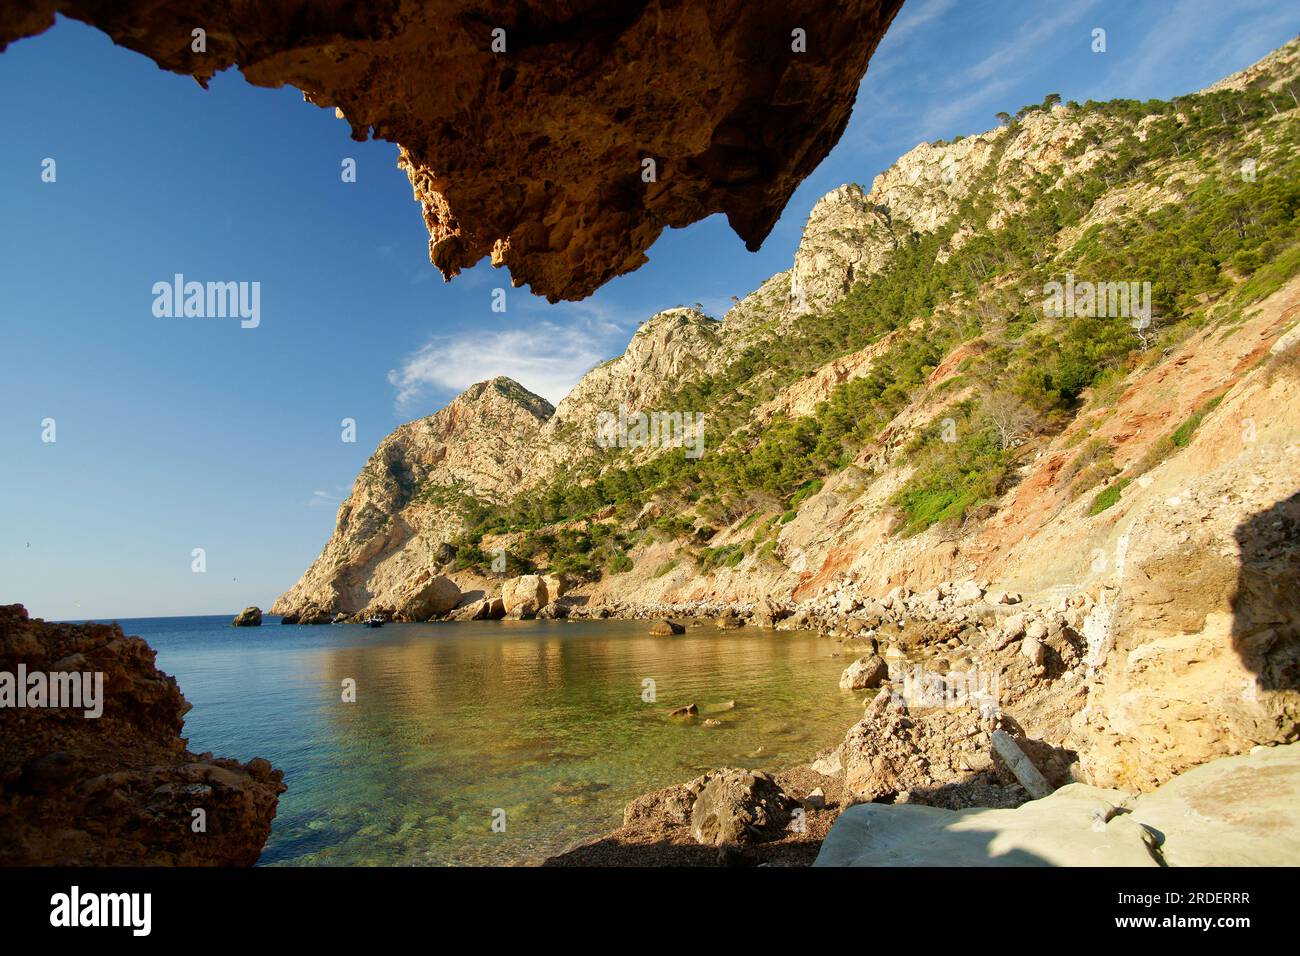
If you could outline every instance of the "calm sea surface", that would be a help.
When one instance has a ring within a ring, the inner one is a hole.
[[[801,761],[839,738],[861,713],[860,695],[839,691],[836,680],[846,661],[830,656],[835,644],[807,633],[692,628],[675,638],[650,638],[646,622],[483,622],[384,626],[282,626],[272,617],[261,628],[233,629],[225,616],[121,620],[125,632],[142,636],[157,649],[160,668],[176,676],[193,707],[185,721],[191,749],[245,760],[262,755],[284,770],[287,785],[261,865],[400,865],[499,864],[537,860],[620,826],[624,804],[633,797],[722,765],[774,768]],[[670,708],[696,702],[702,716],[686,723],[667,718]],[[343,703],[343,681],[355,680],[356,703]],[[496,811],[504,811],[504,833],[492,829]],[[723,722],[717,729],[701,726],[708,715]],[[654,701],[645,702],[646,681],[653,681]]]

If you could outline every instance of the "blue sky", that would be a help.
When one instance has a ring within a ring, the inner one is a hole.
[[[267,607],[312,561],[331,532],[336,507],[377,442],[400,423],[435,411],[468,384],[505,373],[555,402],[590,366],[621,352],[637,323],[661,308],[701,301],[714,316],[788,264],[815,199],[844,182],[866,183],[917,142],[989,129],[995,115],[1058,92],[1067,100],[1164,97],[1197,89],[1247,65],[1300,32],[1300,7],[1271,0],[1075,3],[908,0],[868,70],[850,126],[838,146],[796,193],[762,251],[748,254],[720,216],[662,235],[642,270],[613,281],[584,302],[547,305],[484,264],[445,285],[427,260],[427,236],[392,143],[354,143],[334,113],[304,103],[298,91],[254,88],[231,70],[203,89],[73,21],[11,46],[0,61],[0,603],[25,602],[34,615],[61,618],[233,613],[249,603]],[[198,279],[261,282],[261,325],[243,330],[236,319],[155,318],[151,287],[179,272]],[[357,160],[357,183],[342,183],[339,164],[348,156]],[[505,315],[490,310],[492,288],[509,288]],[[356,443],[340,440],[343,418],[357,421]],[[1106,29],[1106,53],[1091,52],[1091,32]],[[42,160],[56,160],[57,181],[41,182]],[[194,548],[206,551],[207,573],[191,571]],[[55,420],[56,442],[41,441],[46,418]]]

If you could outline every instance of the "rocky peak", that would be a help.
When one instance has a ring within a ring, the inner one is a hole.
[[[518,382],[506,376],[498,376],[493,379],[475,384],[466,389],[446,407],[467,411],[484,416],[499,414],[513,416],[522,411],[543,423],[555,413],[555,409],[548,400],[528,390]]]
[[[593,421],[598,410],[616,410],[621,404],[633,409],[653,409],[656,401],[683,378],[702,369],[717,347],[720,323],[694,308],[675,307],[655,314],[637,329],[624,353],[590,371],[558,405],[555,416],[557,427],[590,417]]]
[[[789,284],[790,312],[795,315],[824,311],[850,290],[853,284],[883,268],[902,236],[910,232],[933,233],[948,225],[973,193],[987,189],[990,175],[1002,197],[988,225],[994,228],[1018,207],[1013,195],[1035,177],[1059,167],[1061,177],[1091,166],[1099,154],[1094,149],[1072,157],[1067,155],[1068,148],[1100,120],[1092,116],[1081,121],[1077,111],[1060,105],[1051,109],[1031,112],[1011,127],[1001,127],[950,142],[921,143],[875,177],[868,193],[855,183],[842,186],[822,197],[813,207],[795,256]],[[955,247],[970,233],[961,231],[952,241]]]
[[[555,412],[550,403],[510,378],[502,376],[470,386],[438,412],[400,427],[382,441],[358,480],[368,479],[375,489],[390,492],[385,496],[399,509],[430,483],[441,485],[463,485],[470,493],[494,498],[509,491],[512,482],[518,479],[526,464],[526,456],[511,451],[535,439],[541,427]]]
[[[1244,69],[1228,76],[1206,88],[1203,92],[1212,92],[1224,90],[1242,90],[1252,87],[1260,87],[1276,91],[1291,87],[1300,68],[1300,37],[1290,41]]]
[[[322,553],[299,582],[273,605],[272,613],[297,613],[308,617],[340,611],[355,612],[376,600],[394,599],[415,575],[428,570],[428,557],[460,529],[461,519],[453,504],[443,498],[464,493],[490,500],[502,500],[514,493],[529,466],[541,429],[555,411],[549,402],[505,376],[472,385],[436,413],[401,426],[383,439],[356,479],[348,497],[339,508],[335,530]]]
[[[821,198],[813,207],[796,253],[790,283],[790,299],[793,312],[799,314],[823,310],[846,293],[860,274],[869,274],[881,269],[896,245],[888,207],[874,203],[856,183],[839,187]]]

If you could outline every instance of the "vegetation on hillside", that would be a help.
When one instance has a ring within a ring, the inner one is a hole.
[[[516,562],[587,575],[630,568],[627,553],[649,533],[679,539],[702,569],[733,566],[752,552],[771,556],[776,531],[823,481],[878,443],[897,414],[927,393],[943,411],[892,459],[912,472],[894,498],[900,534],[915,534],[939,522],[961,522],[1005,493],[1017,459],[1038,436],[1058,432],[1086,405],[1113,400],[1116,384],[1137,366],[1160,361],[1168,348],[1208,320],[1229,330],[1245,306],[1272,291],[1300,268],[1300,158],[1291,96],[1253,89],[1210,93],[1164,101],[1071,104],[1072,122],[1082,131],[1066,157],[1090,156],[1091,165],[1066,177],[1059,166],[1010,194],[998,179],[999,151],[945,228],[922,235],[895,221],[896,248],[885,268],[857,284],[825,314],[805,316],[790,333],[756,343],[725,368],[684,382],[661,402],[663,407],[706,410],[710,446],[699,460],[671,452],[644,459],[622,452],[612,462],[558,475],[549,485],[498,506],[459,495],[468,530],[459,544],[466,561],[478,562],[484,535],[516,533]],[[1136,328],[1130,318],[1056,317],[1043,309],[1043,285],[1070,273],[1076,282],[1150,282],[1151,328]],[[760,430],[750,416],[755,407],[834,359],[856,351],[896,331],[867,374],[838,385],[810,416],[776,419]],[[1182,198],[1144,213],[1088,222],[1097,201],[1113,188],[1139,186],[1168,190]],[[1117,473],[1104,447],[1085,443],[1066,476],[1077,496]],[[743,543],[708,546],[717,530],[759,513],[770,514]],[[928,380],[945,356],[970,342],[954,376],[932,386]],[[1090,508],[1095,514],[1117,501],[1129,476],[1104,488]],[[1059,102],[1021,110],[995,142],[1004,151],[1024,116]],[[666,527],[640,514],[652,499],[676,516]],[[1176,431],[1162,447],[1168,453],[1185,443],[1195,422]],[[1012,209],[996,231],[985,226],[993,212]],[[1254,179],[1242,173],[1249,159],[1257,160]],[[975,232],[958,243],[959,230]]]

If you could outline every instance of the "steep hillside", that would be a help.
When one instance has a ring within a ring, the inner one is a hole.
[[[569,575],[575,611],[636,614],[648,608],[810,607],[942,590],[963,579],[1030,596],[1036,609],[1089,608],[1090,656],[1070,694],[1050,707],[1053,745],[1069,745],[1093,778],[1147,786],[1212,757],[1296,732],[1300,614],[1281,581],[1295,571],[1300,460],[1300,43],[1294,41],[1242,73],[1175,101],[1062,103],[1051,95],[982,135],[917,146],[866,188],[846,184],[816,203],[792,264],[715,321],[692,310],[674,309],[650,318],[620,357],[593,370],[554,411],[511,401],[505,428],[482,420],[425,445],[412,441],[413,422],[385,440],[361,477],[320,560],[275,608],[319,618],[380,608],[418,576],[441,571],[489,591],[506,575],[533,570]],[[695,458],[676,446],[612,447],[598,440],[600,417],[620,410],[704,414],[705,453]],[[476,386],[428,423],[476,410]]]
[[[793,263],[716,322],[690,309],[673,309],[650,318],[637,332],[625,354],[592,370],[551,415],[535,403],[498,430],[484,417],[473,434],[454,430],[484,389],[476,385],[445,410],[384,440],[341,511],[337,535],[307,577],[317,582],[340,537],[366,539],[347,588],[310,597],[322,610],[355,612],[391,587],[362,587],[366,563],[404,550],[421,570],[451,545],[481,546],[485,534],[507,532],[507,546],[529,532],[605,513],[647,552],[671,538],[684,574],[662,582],[656,592],[746,596],[778,584],[780,554],[798,548],[807,585],[853,564],[821,553],[801,527],[848,488],[857,513],[873,511],[900,576],[923,543],[912,536],[938,525],[941,536],[982,534],[977,568],[999,555],[994,530],[1023,535],[1041,525],[1048,512],[1027,513],[1019,498],[1044,483],[1065,495],[1054,510],[1115,479],[1135,453],[1128,434],[1091,433],[1156,368],[1170,398],[1152,418],[1175,426],[1228,381],[1172,389],[1185,372],[1175,352],[1236,349],[1245,339],[1242,310],[1294,272],[1296,102],[1285,89],[1296,82],[1294,42],[1240,75],[1176,102],[1060,104],[1051,97],[995,130],[949,143],[921,144],[876,178],[870,190],[843,186],[816,203]],[[708,452],[698,461],[657,449],[601,448],[595,419],[620,409],[703,412]],[[1131,316],[1053,317],[1044,309],[1044,288],[1071,275],[1078,281],[1151,283],[1151,328],[1134,331]],[[414,535],[403,521],[385,538],[374,535],[415,499],[427,514]],[[723,547],[748,584],[717,579],[710,552]],[[675,524],[647,536],[645,512],[673,513]],[[551,553],[530,551],[519,562],[557,570]],[[276,607],[299,607],[312,589],[299,584]],[[621,557],[616,547],[589,568],[594,578]],[[957,441],[939,441],[945,417],[950,418]],[[745,531],[778,515],[761,539]],[[438,434],[437,442],[412,441],[421,428]],[[1240,173],[1253,160],[1253,182]],[[1051,480],[1064,467],[1069,482]]]

